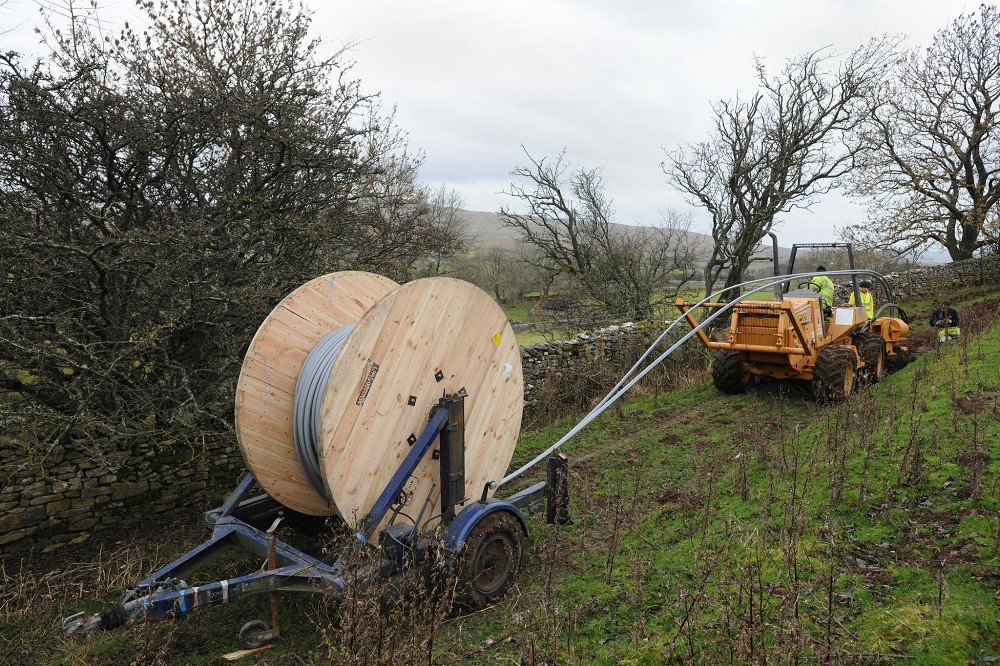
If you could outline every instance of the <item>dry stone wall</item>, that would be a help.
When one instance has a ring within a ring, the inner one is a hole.
[[[92,531],[180,506],[212,507],[232,488],[243,469],[243,460],[234,441],[206,443],[196,450],[168,442],[128,441],[129,451],[121,450],[121,439],[91,439],[53,447],[28,437],[0,432],[0,555],[32,549],[52,549],[66,543],[85,539]],[[557,381],[598,360],[623,363],[626,368],[649,339],[651,333],[629,323],[566,342],[555,342],[522,348],[526,411],[536,408],[547,382]],[[900,273],[891,277],[899,294],[915,299],[978,284],[1000,284],[1000,257],[990,257]]]
[[[932,296],[939,297],[946,297],[957,290],[973,287],[1000,284],[1000,255],[996,255],[935,266],[916,268],[886,275],[898,301],[921,299]],[[846,278],[838,278],[835,295],[836,303],[846,303],[851,293],[851,286]],[[876,281],[875,286],[875,302],[877,306],[887,302],[887,296]]]
[[[943,296],[952,291],[968,287],[1000,284],[1000,255],[991,256],[895,273],[889,276],[894,284],[894,288],[899,298],[921,298],[934,295]]]
[[[546,381],[560,380],[574,374],[584,364],[589,364],[598,359],[609,361],[617,360],[625,349],[631,350],[637,345],[643,343],[648,336],[643,334],[634,323],[626,323],[579,336],[574,341],[557,341],[520,348],[525,386],[525,410],[530,412],[539,402]]]
[[[233,486],[244,464],[235,443],[221,442],[196,450],[166,442],[130,441],[133,450],[122,451],[120,442],[102,438],[72,441],[68,446],[50,446],[22,435],[15,441],[4,441],[4,435],[0,435],[0,480],[4,481],[0,495],[0,553],[7,554],[34,548],[46,551],[64,544],[86,539],[92,531],[181,506],[205,506],[219,499],[227,486]]]
[[[71,441],[68,445],[51,446],[22,435],[16,441],[0,433],[0,555],[35,549],[44,551],[85,539],[95,530],[181,506],[214,507],[234,485],[245,467],[235,441],[207,443],[195,451],[171,441],[159,442],[102,438]],[[556,342],[521,348],[526,390],[526,411],[536,405],[545,382],[571,374],[580,364],[600,358],[610,360],[629,345],[635,345],[642,336],[636,326],[627,323],[567,342]],[[121,450],[123,440],[132,448]]]

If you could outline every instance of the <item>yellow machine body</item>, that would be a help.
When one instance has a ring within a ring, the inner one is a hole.
[[[819,297],[787,295],[780,301],[745,301],[733,305],[729,329],[713,340],[703,331],[698,331],[697,336],[706,348],[744,352],[744,372],[756,375],[764,375],[779,379],[800,379],[809,381],[813,380],[813,368],[821,350],[832,345],[843,345],[854,349],[856,368],[864,368],[866,363],[855,347],[853,336],[864,328],[868,322],[864,307],[834,307],[830,319],[823,318]],[[870,324],[870,331],[884,339],[887,355],[893,354],[893,345],[905,339],[909,327],[900,319],[883,316]],[[699,324],[691,312],[691,303],[679,298],[675,304],[693,328]],[[713,309],[724,307],[726,303],[707,303],[703,307]]]

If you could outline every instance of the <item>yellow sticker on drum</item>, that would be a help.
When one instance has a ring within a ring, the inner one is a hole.
[[[494,347],[500,346],[499,345],[501,341],[501,336],[500,332],[494,332],[492,336],[492,340]]]

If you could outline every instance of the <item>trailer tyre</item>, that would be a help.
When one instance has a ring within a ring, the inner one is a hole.
[[[744,370],[742,354],[735,350],[718,350],[711,365],[711,371],[713,382],[719,391],[731,394],[743,394],[755,385],[755,376]]]
[[[813,369],[813,391],[817,402],[824,404],[841,402],[849,396],[855,387],[856,369],[856,356],[853,348],[845,345],[834,345],[823,348],[820,352]]]
[[[266,622],[259,620],[251,620],[243,625],[239,632],[238,639],[239,645],[244,649],[250,650],[261,647],[268,643],[270,639],[270,629]]]
[[[883,380],[887,372],[885,342],[881,337],[872,333],[859,333],[854,336],[854,342],[857,348],[859,357],[864,361],[865,365],[859,374],[859,378],[866,384],[873,384]]]
[[[462,607],[471,610],[481,609],[501,598],[516,581],[521,564],[523,549],[524,532],[517,519],[507,511],[495,511],[484,516],[475,526],[467,539],[460,555],[457,570],[456,602]]]

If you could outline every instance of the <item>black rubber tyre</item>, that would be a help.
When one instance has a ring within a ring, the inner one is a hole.
[[[489,606],[502,597],[516,581],[520,569],[523,551],[524,533],[519,520],[508,511],[494,511],[481,519],[472,530],[460,555],[456,572],[457,576],[456,603],[465,609],[476,610]]]
[[[243,625],[239,632],[238,639],[239,644],[242,648],[247,650],[259,648],[267,644],[270,640],[269,635],[270,629],[266,622],[259,620],[251,620]]]
[[[883,379],[887,373],[885,343],[881,336],[868,332],[862,332],[853,336],[854,343],[857,348],[858,354],[865,365],[858,373],[858,379],[865,384],[875,384]]]
[[[900,345],[897,344],[893,346],[894,354],[886,356],[886,364],[888,372],[895,372],[904,368],[910,362],[911,358],[909,352]]]
[[[713,382],[719,391],[730,394],[743,394],[755,385],[755,376],[744,370],[743,356],[740,352],[722,349],[717,351],[711,366],[711,371]]]
[[[825,404],[840,402],[846,399],[855,388],[856,370],[856,357],[853,347],[845,345],[832,345],[821,349],[813,370],[813,392],[818,403]]]

